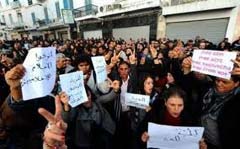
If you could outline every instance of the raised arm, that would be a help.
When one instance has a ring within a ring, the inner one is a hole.
[[[44,139],[43,148],[44,149],[50,149],[55,148],[62,149],[66,149],[67,147],[65,144],[65,135],[67,127],[67,125],[63,120],[61,115],[62,113],[62,106],[60,101],[60,97],[57,95],[55,98],[55,113],[54,115],[45,109],[40,107],[38,111],[40,115],[42,115],[48,122],[48,124],[44,132],[43,141]]]

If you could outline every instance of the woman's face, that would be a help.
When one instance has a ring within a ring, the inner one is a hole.
[[[132,54],[132,50],[128,48],[126,51],[127,56],[128,55],[131,55]]]
[[[147,95],[151,95],[153,88],[153,79],[149,77],[144,81],[144,90]]]
[[[174,78],[171,73],[167,73],[167,83],[174,83],[175,82]]]
[[[179,117],[184,108],[184,103],[182,98],[176,95],[174,96],[169,97],[165,103],[165,105],[167,109],[167,110],[172,117],[177,118]]]
[[[148,48],[145,48],[143,51],[144,56],[145,55],[148,55],[149,51]]]
[[[216,78],[215,82],[215,86],[218,93],[225,93],[229,92],[239,85],[239,82],[234,82],[234,81],[221,78]]]

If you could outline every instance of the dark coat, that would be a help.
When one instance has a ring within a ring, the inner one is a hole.
[[[144,149],[146,148],[146,143],[144,143],[141,141],[141,137],[144,132],[148,130],[148,123],[150,122],[158,124],[165,124],[164,121],[164,117],[166,110],[166,109],[163,102],[161,105],[159,102],[159,106],[156,106],[151,109],[152,110],[148,112],[145,118],[141,124],[140,125],[138,129],[138,136],[139,148]],[[196,124],[192,121],[192,117],[187,113],[184,109],[180,116],[181,123],[180,126],[196,126]]]
[[[44,130],[47,123],[47,121],[39,114],[38,113],[38,108],[42,107],[46,109],[52,113],[54,113],[55,109],[55,107],[54,98],[50,96],[39,98],[32,100],[25,101],[15,102],[12,101],[11,96],[8,96],[4,104],[2,105],[1,110],[1,118],[4,130],[5,129],[7,129],[8,135],[5,139],[8,140],[8,146],[13,145],[11,146],[18,147],[18,149],[41,149],[42,147],[42,134]]]
[[[225,104],[220,113],[218,119],[218,127],[220,139],[220,143],[222,147],[221,149],[225,149],[238,148],[239,146],[239,137],[237,137],[240,133],[240,119],[239,121],[240,109],[239,107],[240,103],[240,91],[238,94],[231,99],[226,103]]]

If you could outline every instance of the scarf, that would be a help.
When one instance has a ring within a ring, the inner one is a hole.
[[[180,126],[181,124],[181,118],[180,117],[176,118],[171,116],[169,112],[166,110],[165,109],[164,115],[163,124],[175,126]]]
[[[218,93],[215,88],[211,88],[205,95],[203,99],[203,114],[206,115],[208,114],[212,119],[217,120],[219,114],[225,103],[229,101],[234,96],[239,92],[240,92],[240,88],[236,88],[231,91],[227,93]]]

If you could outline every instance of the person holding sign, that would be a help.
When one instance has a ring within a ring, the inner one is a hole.
[[[69,98],[66,93],[62,92],[61,94],[60,92],[60,99],[62,102],[64,106],[62,116],[63,114],[63,120],[68,124],[68,128],[66,136],[69,140],[67,140],[67,144],[68,148],[72,149],[73,148],[79,148],[110,149],[111,147],[111,139],[113,135],[115,132],[115,124],[108,112],[103,108],[101,104],[97,102],[97,100],[89,87],[85,85],[86,92],[88,97],[88,101],[76,107],[72,108],[69,105]]]
[[[239,97],[240,99],[239,76],[240,76],[239,71],[239,62],[235,61],[233,62],[236,64],[233,69],[231,77],[229,80],[218,77],[216,77],[214,81],[214,85],[209,88],[202,98],[203,103],[201,117],[201,125],[205,128],[204,137],[209,149],[217,149],[221,148],[222,149],[235,148],[235,146],[239,146],[237,137],[234,137],[239,135],[239,126],[240,124],[238,119],[240,111],[238,107],[240,103]],[[183,68],[185,75],[190,74],[190,71],[192,62],[191,58],[186,58],[183,62]]]
[[[95,96],[99,97],[103,95],[108,95],[103,98],[99,99],[101,103],[105,103],[114,99],[116,96],[115,92],[110,88],[109,84],[111,84],[111,81],[107,80],[101,83],[97,83],[96,76],[96,74],[93,69],[92,63],[90,57],[86,55],[79,56],[81,57],[76,58],[76,68],[77,66],[78,70],[83,71],[84,79],[84,83],[90,87]]]
[[[142,122],[146,115],[152,108],[152,107],[156,107],[159,106],[159,94],[154,90],[154,86],[153,82],[154,82],[151,76],[150,75],[146,75],[143,79],[143,83],[142,81],[141,84],[140,95],[137,96],[139,96],[142,94],[149,98],[148,100],[144,101],[145,102],[147,101],[148,106],[146,107],[147,106],[143,107],[146,109],[143,109],[138,106],[134,107],[133,105],[130,105],[130,115],[132,116],[130,120],[132,128],[135,128],[135,130],[133,133],[133,142],[135,138],[136,139],[134,143],[135,144],[134,147],[137,148],[138,148],[137,142],[138,142],[136,138],[137,138],[137,128],[138,128],[140,123]],[[141,101],[137,101],[140,103],[138,104],[142,104],[144,98],[142,97],[138,99]],[[131,97],[128,92],[128,94],[125,95],[129,97]],[[127,97],[124,98],[127,99]],[[136,98],[135,99],[136,101]]]
[[[141,82],[140,87],[140,94],[145,95],[150,97],[149,104],[149,106],[144,109],[142,109],[135,107],[129,107],[131,108],[130,112],[133,117],[131,120],[131,125],[135,127],[133,128],[138,128],[139,126],[139,125],[145,117],[148,112],[153,108],[151,107],[155,107],[159,106],[160,102],[159,99],[159,95],[154,89],[154,83],[153,79],[150,75],[146,75],[143,79],[143,82]]]
[[[186,96],[184,91],[178,87],[171,87],[163,92],[163,97],[165,104],[164,102],[164,107],[153,107],[157,109],[153,109],[148,113],[143,121],[140,126],[139,129],[140,136],[139,136],[142,143],[142,148],[146,148],[145,144],[148,140],[149,139],[149,135],[147,132],[147,128],[148,122],[152,122],[157,124],[161,124],[175,126],[193,126],[195,125],[192,121],[190,116],[188,114],[184,108],[184,103]],[[203,149],[207,149],[205,148],[200,148]]]
[[[38,108],[42,107],[46,109],[52,113],[55,109],[54,102],[54,98],[51,96],[46,96],[32,100],[22,101],[22,94],[20,81],[25,74],[25,69],[22,64],[18,64],[6,73],[5,77],[6,81],[10,87],[10,95],[6,98],[7,102],[6,107],[8,107],[15,112],[12,114],[8,113],[4,119],[3,119],[6,125],[10,130],[9,140],[11,140],[11,146],[20,148],[29,149],[42,149],[42,133],[45,128],[47,121],[42,118],[38,113]]]

